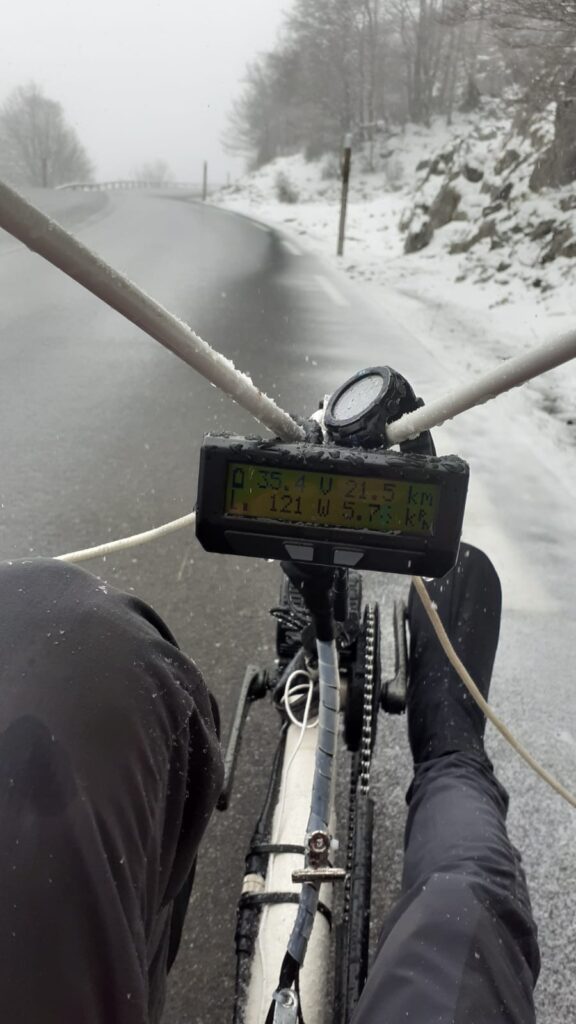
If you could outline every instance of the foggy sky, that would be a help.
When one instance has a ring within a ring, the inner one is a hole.
[[[195,181],[201,178],[202,160],[208,159],[211,177],[224,182],[228,172],[238,175],[243,163],[224,154],[220,140],[232,101],[239,90],[247,61],[274,44],[287,0],[66,0],[12,0],[3,10],[0,37],[0,103],[13,87],[35,80],[50,98],[60,101],[96,166],[96,177],[101,180],[129,176],[137,165],[159,158],[166,160],[178,180]]]

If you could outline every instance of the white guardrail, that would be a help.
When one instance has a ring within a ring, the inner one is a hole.
[[[202,182],[144,181],[139,181],[128,179],[120,179],[103,182],[71,182],[56,186],[56,190],[72,190],[91,191],[100,190],[109,191],[147,189],[169,189],[186,190],[202,194],[203,186]]]

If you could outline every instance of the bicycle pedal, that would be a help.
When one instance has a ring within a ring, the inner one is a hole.
[[[406,708],[408,677],[408,654],[406,630],[407,616],[407,608],[404,601],[395,601],[394,606],[393,624],[395,647],[395,675],[383,683],[381,697],[381,706],[384,711],[393,715],[399,715],[404,713]]]

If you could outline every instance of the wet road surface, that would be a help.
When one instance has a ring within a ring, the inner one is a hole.
[[[170,354],[51,267],[0,232],[0,558],[58,554],[143,530],[189,512],[194,505],[198,451],[204,431],[233,429],[254,434],[254,422]],[[362,366],[389,363],[407,374],[425,397],[436,398],[452,380],[451,369],[387,315],[383,295],[367,297],[316,259],[257,222],[177,196],[50,192],[38,198],[45,208],[228,356],[286,408],[302,414],[314,410],[320,397]],[[545,449],[516,417],[521,397],[503,399],[494,418],[485,407],[437,434],[440,451],[454,450],[470,460],[474,479],[466,538],[486,545],[504,579],[505,615],[493,691],[494,705],[539,758],[576,790],[576,714],[574,708],[575,574],[573,481],[562,480],[547,462]],[[221,704],[225,736],[245,663],[272,658],[274,630],[266,609],[276,600],[277,568],[265,563],[203,554],[188,532],[87,565],[111,584],[137,593],[156,607],[199,665]],[[267,778],[274,731],[261,728],[271,714],[260,707],[251,715],[232,810],[215,818],[204,846],[181,955],[172,976],[164,1024],[200,1024],[229,1019],[234,966],[233,928],[245,847]],[[574,813],[529,774],[499,739],[488,744],[512,797],[511,829],[525,859],[541,933],[545,965],[539,993],[540,1024],[566,1024],[573,1019],[576,986],[573,977],[575,926]],[[404,794],[410,776],[403,722],[382,722],[375,780],[379,800],[375,920],[397,893]],[[367,589],[387,603],[406,583],[372,576]]]

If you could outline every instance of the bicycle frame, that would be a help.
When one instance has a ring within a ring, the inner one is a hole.
[[[299,893],[300,886],[292,881],[292,872],[302,867],[303,841],[309,816],[316,749],[317,729],[307,729],[304,733],[296,726],[290,725],[286,734],[281,778],[272,828],[272,845],[299,847],[302,852],[282,852],[270,855],[266,876],[263,884],[255,883],[263,894]],[[245,1024],[263,1024],[278,982],[281,965],[294,923],[296,908],[291,902],[263,905],[244,1013]],[[331,950],[330,924],[324,913],[317,913],[300,980],[300,994],[307,1024],[322,1024],[328,1019],[329,977],[328,967]],[[321,901],[329,910],[333,904],[333,886],[329,883],[321,887]],[[254,880],[249,875],[244,878],[243,892],[253,891]],[[332,835],[337,830],[334,814],[331,821]]]
[[[236,989],[235,1024],[303,1024],[302,1006],[306,1008],[306,1024],[323,1024],[329,1015],[334,1024],[349,1024],[367,974],[371,876],[373,806],[369,794],[370,763],[381,696],[379,657],[379,615],[377,607],[360,620],[361,599],[357,599],[356,620],[350,617],[350,581],[361,577],[352,570],[342,568],[342,553],[338,549],[330,560],[282,562],[288,580],[287,605],[278,609],[293,638],[278,651],[281,670],[276,689],[289,688],[292,669],[298,664],[301,676],[304,651],[319,683],[319,739],[316,743],[295,725],[287,727],[279,760],[249,852],[236,939],[239,964]],[[381,437],[384,421],[420,404],[407,380],[389,368],[366,370],[347,381],[328,403],[328,414],[340,395],[358,391],[355,415],[342,420],[338,429],[363,431],[358,437],[365,444]],[[341,693],[340,682],[343,660],[350,671],[345,704],[345,736],[352,758],[345,869],[332,866],[335,827],[335,766]],[[327,990],[333,880],[345,879],[343,920],[338,930],[337,955],[345,966],[331,1006]],[[255,669],[257,686],[246,676],[232,733],[232,755],[226,759],[232,772],[248,701],[264,694],[268,687]],[[436,456],[432,438],[426,433],[402,447],[403,455]],[[367,373],[382,380],[380,397],[366,406],[362,383]],[[384,692],[384,707],[394,712],[402,709],[402,701],[395,701]],[[205,539],[210,550],[221,550],[219,542]],[[364,661],[355,673],[359,650]],[[412,571],[411,560],[398,571]],[[397,691],[399,656],[393,688]],[[282,549],[298,560],[286,543]],[[296,917],[288,908],[298,902]],[[397,567],[386,562],[387,571],[397,571]],[[294,721],[287,700],[285,712]],[[204,492],[212,494],[202,477]],[[230,793],[227,781],[224,806]],[[298,600],[290,602],[291,588]],[[299,649],[294,655],[294,635]]]
[[[359,730],[351,730],[349,717],[352,713],[366,725],[365,681],[357,666],[365,663],[367,615],[361,621],[361,583],[358,574],[347,572],[337,614],[339,623],[347,623],[346,639],[340,638],[339,673],[341,684],[338,721],[344,718],[344,742],[340,741],[338,763],[343,752],[351,756],[350,806],[346,809],[348,824],[336,820],[336,772],[332,784],[327,832],[336,838],[340,832],[346,839],[344,854],[346,869],[332,869],[343,875],[340,892],[331,879],[321,885],[318,910],[296,990],[306,1024],[348,1024],[367,974],[372,845],[372,801],[361,785],[363,757]],[[239,907],[236,941],[238,960],[234,1024],[264,1024],[269,1018],[271,1001],[279,985],[281,968],[295,922],[301,884],[292,877],[302,869],[312,801],[318,731],[304,715],[308,728],[285,721],[270,777],[268,793],[249,848]],[[274,688],[269,677],[251,665],[246,672],[226,756],[226,783],[221,808],[227,806],[243,722],[250,701],[263,697],[272,690],[284,693],[293,675],[315,673],[301,646],[289,653],[285,634],[280,640],[280,627],[277,642],[281,665]],[[280,1021],[300,1020],[294,1007],[281,1007]],[[380,701],[380,688],[375,686],[371,708],[373,729]],[[371,628],[379,635],[378,616],[372,609]],[[286,601],[292,584],[286,584],[280,599]],[[340,920],[333,929],[333,912],[338,908]],[[380,676],[378,663],[374,664],[374,675]],[[282,624],[281,608],[274,611]],[[331,864],[336,850],[330,852]]]

